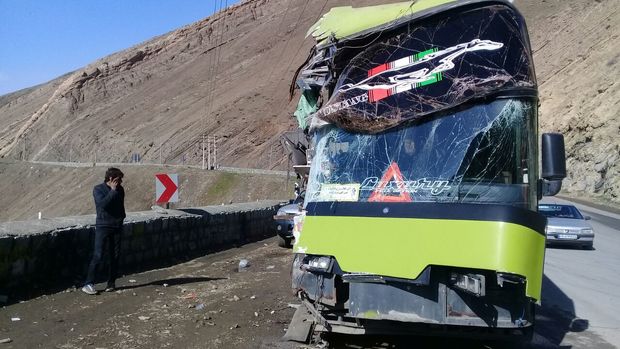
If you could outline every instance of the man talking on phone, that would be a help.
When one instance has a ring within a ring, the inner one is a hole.
[[[87,277],[84,285],[81,290],[90,295],[95,295],[97,292],[94,287],[97,269],[101,263],[105,247],[107,246],[109,261],[108,278],[106,292],[114,291],[117,274],[117,268],[120,246],[120,239],[123,225],[123,221],[126,216],[124,205],[124,198],[125,194],[122,186],[122,182],[124,174],[117,168],[110,168],[106,171],[104,183],[94,186],[93,193],[96,209],[96,220],[94,249],[91,261],[89,265]]]

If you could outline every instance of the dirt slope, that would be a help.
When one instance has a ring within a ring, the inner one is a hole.
[[[203,134],[218,136],[218,161],[224,165],[285,169],[286,165],[279,141],[282,132],[295,127],[295,121],[289,116],[297,102],[288,100],[288,86],[294,71],[303,61],[313,42],[303,39],[308,27],[323,13],[333,6],[353,4],[351,0],[248,0],[211,17],[97,61],[82,69],[30,90],[0,97],[0,156],[15,159],[93,161],[127,161],[133,152],[140,154],[144,160],[199,164],[202,156],[200,141]],[[618,74],[620,55],[616,45],[620,31],[620,16],[616,0],[574,1],[550,0],[522,0],[516,2],[528,21],[540,87],[541,103],[541,130],[560,131],[566,135],[569,173],[565,188],[575,195],[597,196],[620,202],[620,179],[617,161],[620,156],[620,123],[618,117],[620,94],[615,78]],[[393,2],[386,0],[355,0],[355,6]]]
[[[220,162],[225,165],[247,165],[265,167],[265,159],[259,156],[279,142],[279,134],[293,126],[294,122],[285,110],[288,103],[286,91],[292,74],[298,65],[284,58],[299,53],[300,61],[307,50],[300,50],[296,40],[287,40],[291,35],[299,40],[318,14],[319,8],[313,9],[304,2],[252,0],[204,20],[97,61],[67,77],[62,77],[43,87],[46,91],[35,90],[21,97],[25,102],[3,104],[0,108],[2,124],[16,124],[0,133],[0,156],[21,158],[25,142],[26,158],[36,160],[65,160],[70,150],[74,160],[92,160],[97,149],[100,161],[123,159],[133,152],[140,153],[145,160],[160,158],[160,149],[165,162],[173,162],[185,156],[188,162],[197,162],[201,156],[199,142],[203,133],[220,136]]]

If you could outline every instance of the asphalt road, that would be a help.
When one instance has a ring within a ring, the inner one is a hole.
[[[89,296],[73,289],[0,308],[0,348],[170,348],[317,348],[321,345],[304,345],[280,341],[298,302],[290,292],[290,251],[278,247],[274,238],[167,268],[123,277],[117,284],[121,287],[118,292]],[[536,333],[531,348],[600,349],[620,347],[620,271],[620,215],[580,206],[581,210],[591,216],[596,235],[594,251],[553,247],[547,250],[542,305],[538,307]],[[354,338],[346,337],[328,337],[330,348],[503,348],[501,344],[438,338]],[[237,267],[240,259],[249,259],[251,266],[239,273]],[[9,337],[11,343],[1,343]]]
[[[542,306],[548,309],[557,309],[574,318],[575,330],[584,329],[583,332],[568,332],[566,336],[567,343],[571,343],[574,348],[581,348],[580,334],[587,335],[591,333],[616,347],[620,346],[620,215],[579,204],[575,204],[583,213],[592,217],[591,223],[595,231],[594,250],[586,250],[567,248],[548,248],[546,256]],[[560,199],[551,199],[557,202],[567,202]]]

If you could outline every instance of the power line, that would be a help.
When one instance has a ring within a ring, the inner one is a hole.
[[[218,51],[219,51],[220,40],[222,36],[223,29],[220,24],[220,33],[218,36],[217,27],[212,32],[215,44],[211,57],[209,71],[209,88],[206,101],[207,103],[207,116],[212,112],[212,104],[214,89],[215,74],[217,67],[217,63],[216,63]],[[220,3],[219,10],[216,10],[221,13],[223,0],[220,0],[219,5]],[[213,3],[217,7],[217,0]],[[220,18],[220,22],[225,19]],[[214,20],[215,23],[215,17]],[[206,127],[205,130],[206,133]]]
[[[289,61],[289,63],[285,70],[285,74],[289,70],[294,60],[297,56],[303,47],[304,43],[304,40],[301,40],[301,42],[294,54]],[[316,23],[319,19],[323,12],[329,0],[325,0],[318,14],[313,22],[314,23]],[[287,106],[290,101],[285,101],[281,108],[283,108]],[[286,81],[283,76],[280,80],[281,81]],[[301,14],[300,17],[297,22],[296,24],[298,24],[301,18]],[[280,86],[280,82],[279,81],[278,86]],[[303,10],[302,13],[303,15]]]
[[[205,114],[203,118],[203,128],[201,145],[203,169],[204,169],[205,157],[205,140],[207,129],[207,122],[206,118],[213,112],[213,100],[215,80],[216,71],[219,64],[219,56],[221,41],[224,29],[226,17],[222,17],[223,5],[222,7],[223,0],[220,0],[219,5],[219,10],[217,4],[218,4],[217,0],[214,3],[213,25],[211,26],[212,30],[210,38],[210,42],[214,42],[214,47],[213,52],[210,56],[210,64],[208,64],[208,71],[209,77],[207,87],[208,89],[205,100],[206,105],[205,108]],[[215,27],[215,17],[219,14],[221,23],[220,27],[220,33],[218,36],[218,27]],[[226,1],[226,8],[228,5],[226,0]]]
[[[304,44],[304,40],[301,40],[301,43],[290,61],[289,60],[289,64],[286,70],[287,72],[290,67],[292,63],[294,58],[298,55]],[[329,0],[325,0],[324,4],[323,5],[320,10],[318,15],[313,22],[314,23],[316,23],[319,19],[323,12]]]
[[[221,55],[221,47],[223,43],[224,32],[226,28],[226,16],[223,17],[222,23],[220,32],[219,43],[217,47],[216,48],[216,52],[215,54],[216,58],[215,69],[213,78],[214,80],[217,76],[217,71],[220,63]],[[225,0],[225,8],[229,7],[228,6],[228,0]],[[211,106],[212,108],[212,104],[211,102]],[[221,5],[221,0],[220,3]]]
[[[222,21],[218,46],[216,48],[215,58],[216,57],[213,79],[215,80],[218,73],[218,69],[220,65],[221,53],[223,44],[224,32],[226,29],[226,14],[224,14]],[[214,167],[217,167],[216,161],[217,161],[216,153],[217,145],[216,147],[217,138],[215,135],[213,140],[214,152]],[[213,113],[213,103],[214,95],[213,91],[216,89],[212,86],[211,92],[210,110],[210,114]],[[223,10],[221,5],[222,1],[220,1],[220,11],[223,11],[228,8],[228,0],[225,0],[224,9]]]
[[[224,32],[226,28],[226,15],[225,13],[223,18],[220,33],[219,43],[216,49],[216,57],[215,70],[213,78],[214,80],[217,76],[217,70],[220,65],[221,51],[221,46],[223,46],[223,42]],[[213,138],[213,168],[217,168],[217,136],[214,135]],[[213,111],[213,92],[211,95],[210,109],[211,107],[211,114]],[[225,4],[224,9],[226,10],[228,7],[228,0],[225,0]],[[220,2],[220,10],[221,8],[221,0]],[[212,87],[212,92],[214,89]]]
[[[207,83],[207,89],[205,97],[205,111],[203,115],[202,122],[202,139],[201,143],[202,157],[202,170],[205,166],[205,140],[207,125],[207,117],[209,114],[209,97],[211,92],[211,88],[212,82],[213,59],[212,55],[209,55],[211,59],[211,64],[207,64],[208,70],[208,81],[211,80],[211,83]],[[211,32],[209,36],[209,40],[210,44],[213,40],[213,37],[215,36],[217,42],[217,35],[214,35],[215,30],[213,29],[214,25],[215,17],[218,11],[217,8],[217,0],[215,0],[214,3],[213,15],[213,20],[211,23]]]
[[[281,30],[282,30],[282,26],[286,17],[288,14],[291,4],[294,1],[287,1],[287,5],[284,16],[282,17],[275,34],[274,37],[278,37],[279,38]],[[276,64],[272,65],[269,74],[263,79],[264,83],[265,84],[269,78],[270,77],[272,76],[275,70]],[[290,37],[289,37],[286,42],[284,47],[280,53],[276,58],[280,57],[280,59],[283,55],[290,39]]]

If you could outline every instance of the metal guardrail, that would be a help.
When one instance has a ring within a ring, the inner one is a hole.
[[[78,162],[63,162],[41,161],[25,161],[29,163],[77,168],[98,167],[106,167],[149,166],[155,166],[179,168],[185,168],[202,169],[202,167],[198,165],[163,164],[142,162],[138,163],[103,162],[92,163]],[[274,170],[270,170],[251,168],[223,167],[218,167],[215,171],[221,171],[233,173],[248,174],[259,174],[285,176],[290,175],[292,172]],[[212,171],[214,170],[204,170],[207,171]]]

